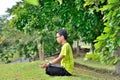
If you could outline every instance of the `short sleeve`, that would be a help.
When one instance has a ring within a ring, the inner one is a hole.
[[[67,52],[67,47],[68,46],[64,45],[61,50],[61,55],[66,56]]]

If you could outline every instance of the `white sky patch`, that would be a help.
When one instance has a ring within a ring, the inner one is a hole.
[[[17,1],[21,1],[19,0],[0,0],[0,15],[4,15],[8,13],[4,12],[8,9],[6,8],[11,8],[12,6],[16,4]]]

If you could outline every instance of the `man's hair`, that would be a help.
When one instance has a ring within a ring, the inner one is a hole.
[[[68,37],[67,31],[64,29],[62,29],[57,32],[59,35],[63,35],[66,41],[67,39],[67,35]]]

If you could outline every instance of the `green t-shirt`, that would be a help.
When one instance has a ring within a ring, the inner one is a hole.
[[[61,61],[61,66],[63,66],[68,72],[72,74],[73,72],[74,66],[74,62],[72,50],[70,45],[68,44],[70,43],[65,43],[62,47],[60,55],[63,55],[64,57]]]

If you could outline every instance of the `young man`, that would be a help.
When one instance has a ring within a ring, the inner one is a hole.
[[[62,44],[61,52],[60,53],[58,57],[49,63],[46,63],[42,64],[41,68],[46,68],[46,74],[53,76],[71,76],[73,72],[74,66],[74,62],[72,50],[70,45],[67,41],[67,34],[66,30],[63,29],[58,31],[56,37],[57,35],[56,39],[57,37],[57,42],[61,44]],[[55,64],[60,62],[61,64],[61,66],[56,66]]]

